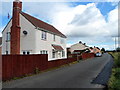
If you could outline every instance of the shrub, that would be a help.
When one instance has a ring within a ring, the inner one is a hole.
[[[40,73],[39,67],[38,69],[36,66],[34,73],[35,71],[35,75],[36,74]]]

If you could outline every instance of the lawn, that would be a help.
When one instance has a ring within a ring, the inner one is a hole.
[[[114,66],[112,70],[112,74],[108,83],[108,86],[109,90],[120,90],[120,52],[111,52],[108,54],[111,54],[114,58]]]

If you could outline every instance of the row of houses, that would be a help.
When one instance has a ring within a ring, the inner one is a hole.
[[[22,11],[22,2],[18,0],[15,0],[13,3],[13,15],[12,17],[2,32],[2,38],[0,38],[0,42],[2,41],[2,45],[0,44],[0,50],[2,48],[1,52],[3,55],[8,54],[28,54],[48,54],[48,60],[53,60],[67,58],[67,52],[74,53],[79,53],[84,50],[89,49],[90,51],[95,53],[98,52],[98,48],[95,49],[95,47],[93,48],[89,47],[84,43],[80,42],[71,46],[70,48],[66,49],[66,38],[68,38],[53,26],[34,17]]]

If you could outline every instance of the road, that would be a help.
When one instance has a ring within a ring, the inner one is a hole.
[[[36,75],[28,77],[22,78],[24,79],[14,80],[9,82],[3,83],[3,88],[101,88],[102,86],[97,84],[93,84],[91,83],[97,76],[102,70],[107,63],[109,62],[112,57],[108,54],[107,53],[103,55],[101,56],[103,57],[97,57],[82,61],[78,62],[80,63],[70,65],[70,66],[63,67],[58,69],[46,72]]]

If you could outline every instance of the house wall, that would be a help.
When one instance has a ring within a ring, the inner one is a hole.
[[[48,59],[51,60],[55,60],[56,58],[53,59],[52,56],[52,48],[53,50],[52,44],[59,45],[64,49],[65,53],[65,57],[58,57],[57,59],[61,58],[65,58],[67,57],[66,53],[67,55],[66,50],[66,38],[62,38],[62,37],[56,35],[56,37],[55,35],[56,39],[54,42],[53,35],[54,34],[48,33],[47,34],[47,39],[45,40],[41,40],[41,37],[42,31],[37,29],[36,28],[33,24],[28,21],[25,17],[20,14],[20,24],[21,28],[20,43],[20,54],[23,54],[23,51],[30,51],[31,54],[40,54],[41,49],[42,50],[44,50],[48,51]],[[9,55],[10,53],[10,42],[6,42],[6,33],[11,31],[10,29],[12,25],[12,20],[11,20],[3,32],[3,41],[2,39],[3,43],[2,41],[3,45],[2,52],[4,54],[6,54],[6,49],[8,52]],[[28,34],[26,35],[23,34],[24,29],[26,31],[27,31]],[[61,38],[64,39],[64,43],[62,45],[61,41]],[[62,56],[62,52],[60,52],[61,54]],[[56,56],[58,56],[57,54]]]
[[[66,50],[66,39],[59,36],[55,35],[55,40],[54,42],[53,34],[49,33],[47,33],[47,39],[46,40],[42,40],[41,38],[42,32],[41,30],[37,30],[36,33],[36,53],[40,53],[41,50],[47,50],[48,52],[48,56],[49,60],[53,60],[56,59],[56,58],[55,58],[53,59],[52,56],[52,49],[54,49],[52,46],[52,44],[58,45],[62,47],[64,49],[65,53],[65,57],[60,56],[60,57],[57,58],[58,59],[59,58],[66,58],[67,57],[66,53],[67,55]],[[64,39],[64,43],[61,43],[61,39]],[[60,52],[61,54],[62,56],[62,52]],[[58,56],[57,54],[56,56]]]
[[[10,53],[10,41],[8,42],[6,42],[7,35],[8,34],[6,33],[11,31],[12,21],[12,19],[11,19],[7,26],[5,28],[3,32],[2,33],[2,54],[6,54],[6,52],[7,50],[9,55]]]
[[[71,54],[74,50],[82,50],[86,49],[85,45],[78,43],[73,45],[70,47]]]
[[[36,53],[36,44],[35,46],[36,42],[35,44],[36,40],[36,33],[34,32],[38,31],[34,28],[36,27],[32,25],[33,24],[29,22],[25,17],[20,14],[20,24],[21,28],[20,41],[20,53],[23,54],[23,51],[30,51],[31,55],[32,54]],[[25,35],[24,36],[23,31],[27,31],[27,35]]]

